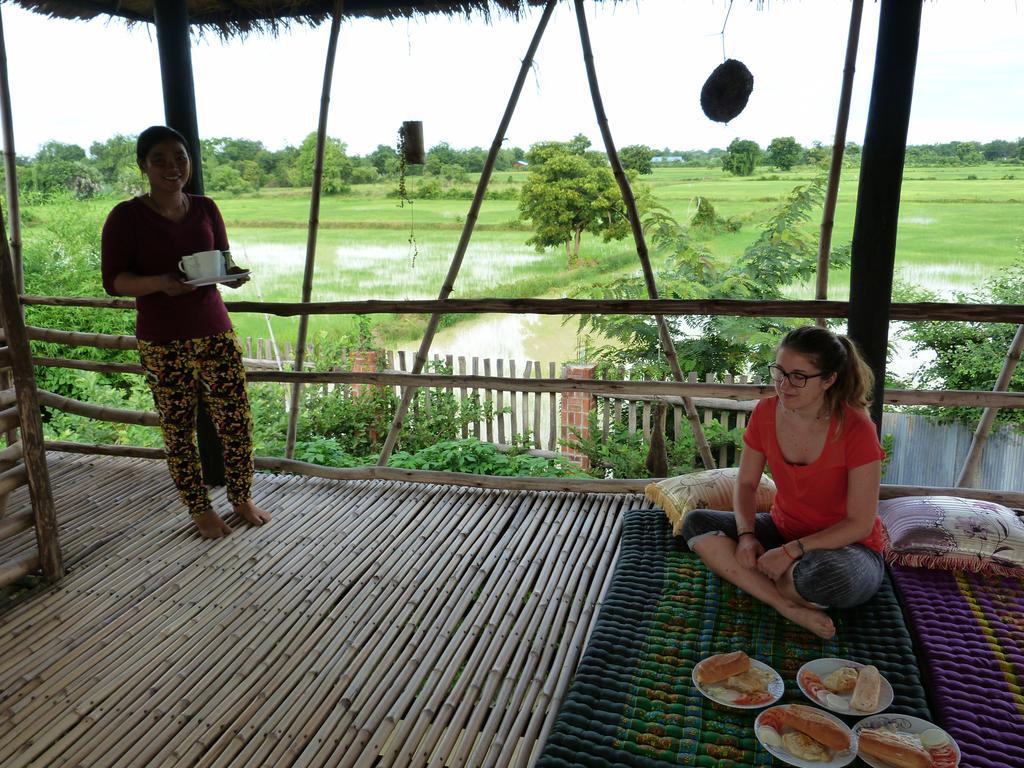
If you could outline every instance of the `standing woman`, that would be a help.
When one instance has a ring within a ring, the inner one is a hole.
[[[255,526],[270,521],[270,515],[256,506],[251,497],[252,468],[252,419],[247,394],[241,352],[221,296],[215,286],[194,287],[185,283],[177,265],[183,256],[207,250],[229,251],[224,222],[212,199],[183,192],[192,170],[185,137],[167,126],[152,126],[139,135],[136,148],[137,163],[147,179],[150,192],[117,205],[108,216],[102,231],[102,274],[105,291],[111,295],[136,297],[136,332],[140,356],[157,409],[164,438],[169,472],[202,537],[219,538],[232,530],[213,509],[203,478],[194,434],[199,387],[223,446],[227,495],[237,515]],[[242,279],[226,284],[236,289],[246,280]]]
[[[744,442],[732,513],[694,509],[684,520],[683,534],[689,545],[712,571],[770,606],[789,619],[826,639],[835,635],[835,626],[824,609],[853,607],[870,599],[880,587],[884,573],[883,533],[877,510],[883,453],[874,425],[865,409],[874,376],[850,340],[821,327],[807,326],[791,330],[780,343],[771,372],[777,395],[759,401],[744,433]],[[755,514],[755,494],[766,463],[778,488],[770,513]]]

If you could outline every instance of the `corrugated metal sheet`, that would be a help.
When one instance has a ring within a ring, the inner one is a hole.
[[[937,424],[920,415],[884,413],[882,433],[893,435],[891,458],[882,482],[891,484],[952,487],[955,483],[970,447],[974,426]],[[1024,491],[1024,435],[1011,428],[1005,428],[991,434],[985,447],[980,466],[977,486],[990,489]]]

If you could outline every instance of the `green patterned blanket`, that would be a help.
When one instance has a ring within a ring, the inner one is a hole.
[[[895,699],[890,711],[930,718],[910,636],[889,579],[871,602],[852,610],[832,612],[838,635],[829,641],[817,638],[707,571],[681,540],[673,538],[663,513],[654,509],[626,512],[618,564],[587,649],[537,765],[555,768],[570,766],[636,766],[642,768],[687,765],[723,768],[779,764],[755,740],[752,725],[758,711],[729,709],[700,696],[690,679],[694,664],[708,655],[740,649],[776,668],[786,682],[784,701],[805,701],[795,682],[796,672],[804,662],[821,657],[839,657],[875,664],[894,687]]]

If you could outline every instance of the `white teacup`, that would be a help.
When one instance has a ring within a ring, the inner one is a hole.
[[[206,278],[218,277],[225,274],[225,267],[223,255],[219,249],[195,253],[184,257],[179,262],[179,269],[191,280]]]

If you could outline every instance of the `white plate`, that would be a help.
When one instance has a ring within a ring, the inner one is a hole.
[[[772,676],[767,687],[771,698],[756,704],[739,704],[729,700],[728,695],[732,693],[739,693],[729,691],[719,684],[708,685],[698,682],[696,675],[697,669],[704,660],[694,666],[692,677],[693,682],[698,691],[704,696],[718,703],[728,707],[740,709],[757,709],[769,706],[780,700],[786,688],[780,674],[768,665],[756,659],[750,658],[751,668],[769,672]]]
[[[939,732],[948,739],[955,755],[954,762],[937,762],[933,751],[933,768],[953,768],[959,764],[961,756],[959,748],[955,741],[946,731],[927,721],[916,717],[889,713],[875,715],[862,719],[853,726],[853,733],[858,734],[865,728],[889,730],[895,732],[917,735],[932,729]],[[883,762],[875,758],[860,753],[860,759],[873,768],[892,768],[891,764]]]
[[[797,673],[797,684],[805,696],[817,705],[843,715],[861,716],[874,714],[885,711],[893,702],[894,694],[891,684],[882,675],[878,705],[874,710],[868,711],[856,710],[850,707],[851,694],[835,694],[827,691],[828,700],[823,693],[822,698],[818,698],[804,685],[803,677],[805,672],[816,674],[822,681],[831,673],[842,667],[851,667],[858,670],[866,665],[854,661],[837,658],[822,658],[804,664]]]
[[[843,751],[830,751],[832,759],[826,762],[807,761],[792,755],[782,746],[772,746],[764,742],[759,731],[764,717],[769,713],[785,707],[773,707],[760,712],[754,722],[754,730],[757,740],[771,755],[788,764],[800,768],[840,768],[852,762],[857,755],[856,748],[856,736],[847,725],[836,717],[824,711],[817,710],[820,714],[839,726],[846,732],[851,734],[851,748]]]
[[[231,282],[249,276],[251,271],[245,271],[236,273],[211,277],[199,278],[183,281],[185,284],[195,287],[204,286],[219,283]]]

